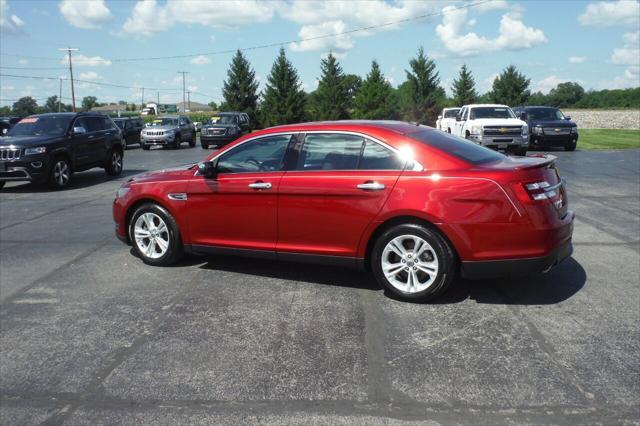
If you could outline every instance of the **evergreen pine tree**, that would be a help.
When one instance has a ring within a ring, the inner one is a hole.
[[[227,73],[227,78],[224,82],[223,89],[224,104],[227,109],[247,113],[250,117],[253,126],[256,122],[256,113],[258,96],[257,92],[259,84],[255,79],[255,73],[249,63],[240,50],[238,50],[233,58],[229,69]]]
[[[435,69],[435,62],[426,56],[422,47],[421,47],[416,58],[410,60],[410,65],[411,71],[406,70],[408,96],[405,114],[409,120],[424,124],[430,123],[434,123],[438,113],[438,104],[441,100],[442,94],[442,90],[439,86],[440,81],[438,72]]]
[[[336,58],[331,52],[327,57],[321,61],[321,77],[314,97],[316,118],[320,120],[336,120],[348,118],[349,95],[345,84],[345,77],[343,71]]]
[[[506,68],[493,82],[492,89],[490,93],[490,97],[493,102],[512,106],[525,105],[530,96],[530,92],[529,88],[530,80],[520,73],[515,66],[511,65]]]
[[[301,90],[297,72],[290,62],[286,59],[284,48],[281,48],[278,56],[272,67],[263,96],[261,105],[262,111],[262,124],[265,126],[270,126],[300,122],[304,120],[306,94]]]
[[[478,95],[475,89],[475,82],[472,74],[464,64],[463,64],[460,70],[458,79],[454,80],[452,87],[454,104],[461,107],[464,105],[475,103],[477,99]]]
[[[393,119],[396,115],[396,108],[395,99],[392,87],[386,80],[379,67],[378,62],[372,60],[371,70],[362,84],[360,89],[357,94],[355,101],[355,114],[357,118],[377,120],[382,119]]]

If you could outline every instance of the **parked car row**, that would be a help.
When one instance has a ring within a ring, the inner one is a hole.
[[[563,147],[568,151],[574,151],[577,145],[578,136],[577,125],[556,108],[540,106],[531,106],[510,108],[509,106],[496,104],[472,104],[457,108],[444,108],[436,123],[438,129],[472,141],[478,144],[497,150],[501,150],[517,155],[525,155],[529,147]]]

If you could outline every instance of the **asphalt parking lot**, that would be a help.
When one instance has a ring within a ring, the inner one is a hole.
[[[126,151],[124,177],[110,181],[101,169],[77,174],[68,190],[55,192],[22,184],[8,184],[0,194],[0,424],[178,424],[191,423],[348,424],[556,423],[640,423],[640,151],[556,153],[561,173],[567,178],[571,208],[577,212],[573,257],[547,274],[514,280],[472,282],[459,280],[445,297],[432,304],[409,304],[388,298],[369,275],[349,270],[237,258],[188,258],[175,268],[147,267],[115,238],[110,210],[115,191],[127,175],[200,160],[203,150],[184,146],[181,150]]]

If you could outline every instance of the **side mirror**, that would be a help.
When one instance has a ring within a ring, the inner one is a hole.
[[[571,117],[569,116],[565,116],[565,120],[571,120]]]
[[[218,160],[198,162],[198,173],[206,178],[215,178]]]
[[[462,121],[462,117],[460,116],[456,116],[456,120],[457,122]]]
[[[521,120],[526,121],[526,112],[525,114],[524,112],[520,114],[519,117]]]
[[[437,118],[438,119],[442,119],[442,115],[438,115]]]
[[[83,134],[87,133],[87,131],[84,127],[78,126],[73,128],[73,134]]]

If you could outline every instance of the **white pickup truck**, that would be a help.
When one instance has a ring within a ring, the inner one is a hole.
[[[529,144],[529,133],[527,123],[517,118],[511,108],[505,105],[491,104],[472,104],[463,106],[456,117],[456,121],[452,129],[452,134],[463,137],[481,145],[497,150],[501,150],[518,155],[526,155]]]
[[[456,117],[461,108],[444,108],[438,118],[436,122],[436,129],[446,132],[451,133],[456,120]]]

